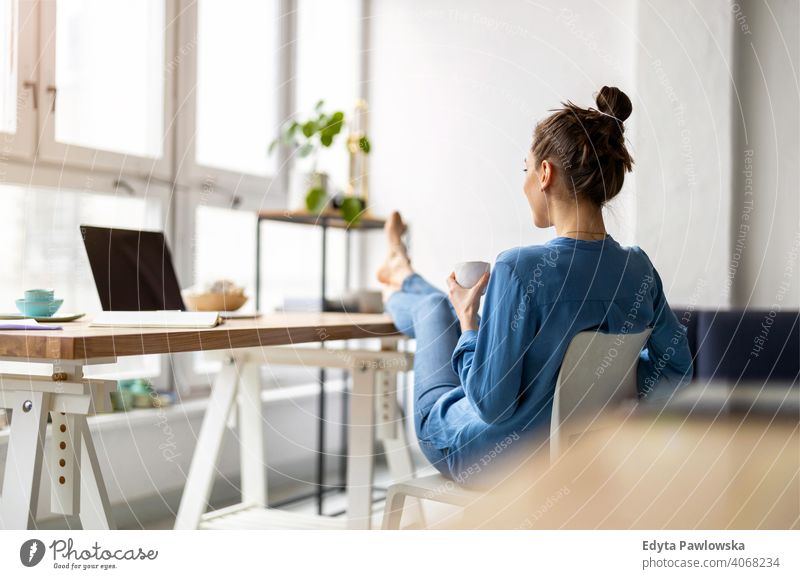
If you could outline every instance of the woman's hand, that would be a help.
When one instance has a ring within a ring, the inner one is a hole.
[[[475,286],[468,288],[464,288],[457,283],[454,272],[453,271],[447,279],[449,291],[449,298],[454,307],[459,320],[462,332],[469,330],[478,330],[478,312],[481,296],[484,289],[488,283],[490,275],[489,272],[484,273]]]

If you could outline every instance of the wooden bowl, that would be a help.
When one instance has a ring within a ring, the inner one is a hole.
[[[248,297],[244,294],[232,293],[205,293],[201,294],[188,294],[184,296],[184,300],[189,308],[196,311],[219,311],[230,312],[235,311],[242,307],[247,301]]]

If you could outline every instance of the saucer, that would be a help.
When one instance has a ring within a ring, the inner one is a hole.
[[[64,314],[49,316],[28,316],[20,314],[0,314],[0,320],[14,320],[33,319],[39,322],[46,322],[59,323],[75,321],[86,315],[83,313],[74,313],[72,314]]]

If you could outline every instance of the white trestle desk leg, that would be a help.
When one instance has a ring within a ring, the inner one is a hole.
[[[239,416],[238,417],[241,476],[242,503],[250,504],[265,507],[267,503],[267,488],[265,466],[263,425],[261,409],[261,398],[260,367],[257,363],[247,362],[241,367],[238,401]]]
[[[176,519],[175,529],[196,529],[206,508],[212,488],[217,462],[228,418],[237,392],[238,378],[235,358],[224,363],[215,380],[199,436]]]
[[[353,385],[350,397],[350,416],[348,434],[347,506],[347,527],[351,529],[369,529],[372,507],[372,494],[374,451],[374,385],[375,367],[366,362],[353,369]]]
[[[19,391],[8,394],[7,399],[13,402],[10,433],[3,485],[2,504],[2,529],[29,529],[33,527],[37,511],[43,455],[43,449],[49,408],[50,394],[45,392],[26,392]]]
[[[66,515],[74,515],[80,512],[81,465],[82,451],[82,433],[76,415],[51,410],[52,426],[52,433],[48,465],[51,475],[51,510],[55,513]]]
[[[81,446],[80,471],[80,518],[83,530],[112,530],[116,528],[111,512],[110,502],[100,468],[94,444],[85,415],[76,415],[74,419],[76,430],[80,435]]]

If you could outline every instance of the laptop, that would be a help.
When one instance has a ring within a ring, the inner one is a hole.
[[[80,229],[97,290],[104,311],[158,311],[186,309],[181,293],[169,248],[161,231],[142,231],[81,225]]]
[[[221,320],[217,312],[187,312],[182,296],[173,264],[170,251],[162,232],[154,231],[143,231],[86,226],[80,226],[81,233],[104,312],[95,316],[89,325],[107,327],[111,326],[177,328],[208,328],[216,326]]]

